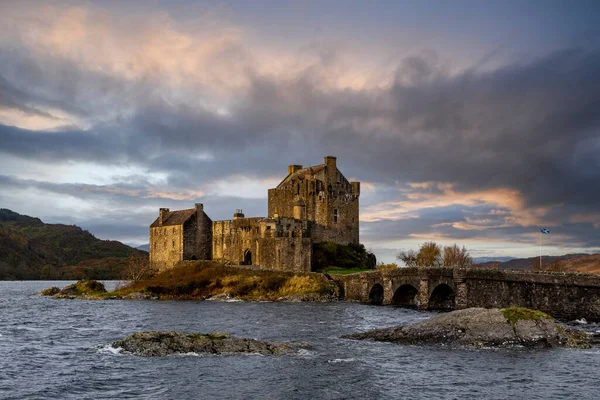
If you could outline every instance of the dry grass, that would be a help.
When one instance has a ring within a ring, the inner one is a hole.
[[[161,298],[182,299],[204,298],[221,294],[225,294],[239,298],[253,300],[275,300],[283,296],[310,295],[326,295],[334,293],[334,286],[321,274],[313,273],[297,274],[275,271],[261,271],[225,266],[219,263],[199,261],[181,263],[173,269],[161,273],[147,280],[127,285],[119,289],[116,294],[124,294],[137,291]]]

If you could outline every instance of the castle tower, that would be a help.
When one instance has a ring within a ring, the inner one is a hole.
[[[306,220],[310,225],[311,237],[315,242],[332,241],[340,244],[359,243],[359,208],[360,186],[359,182],[349,182],[337,167],[337,158],[333,156],[325,156],[323,164],[304,168],[298,165],[288,165],[288,174],[277,187],[269,190],[268,215]]]

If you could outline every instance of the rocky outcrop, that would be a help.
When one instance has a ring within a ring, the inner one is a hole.
[[[39,292],[38,295],[41,296],[53,296],[59,293],[60,291],[61,290],[57,287],[50,287]]]
[[[107,292],[102,283],[94,280],[81,280],[71,285],[67,286],[62,289],[58,289],[57,287],[53,287],[45,289],[39,292],[38,295],[43,296],[53,296],[53,298],[65,298],[69,299],[82,298],[95,298]]]
[[[385,341],[406,344],[437,344],[473,347],[503,347],[518,346],[547,348],[548,347],[569,347],[586,348],[590,346],[588,336],[583,332],[573,329],[564,329],[555,322],[553,318],[541,312],[522,308],[494,309],[471,308],[442,314],[416,324],[369,331],[364,333],[347,335],[343,338],[366,340]]]
[[[111,347],[121,348],[122,352],[144,357],[160,357],[175,354],[201,353],[219,355],[251,354],[274,355],[290,354],[296,351],[298,347],[307,347],[303,345],[294,345],[286,343],[261,341],[253,339],[237,338],[225,333],[197,334],[188,334],[180,332],[166,332],[153,331],[149,332],[139,332],[113,343]]]

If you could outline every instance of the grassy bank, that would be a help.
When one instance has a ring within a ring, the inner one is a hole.
[[[203,299],[220,295],[247,300],[322,300],[335,296],[336,286],[323,275],[316,273],[302,273],[298,274],[275,271],[263,271],[232,267],[228,267],[216,262],[197,261],[181,263],[173,269],[160,273],[149,279],[123,286],[112,292],[99,292],[95,294],[87,293],[86,297],[94,296],[98,298],[137,298],[131,294],[137,294],[162,299]]]

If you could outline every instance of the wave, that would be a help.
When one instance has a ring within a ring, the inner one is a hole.
[[[347,358],[343,359],[338,359],[328,360],[327,362],[332,364],[341,363],[351,362],[355,362],[357,360],[354,358]]]
[[[121,355],[122,355],[122,352],[123,348],[121,347],[113,347],[113,346],[109,344],[109,345],[100,346],[97,348],[97,352],[102,354]]]

